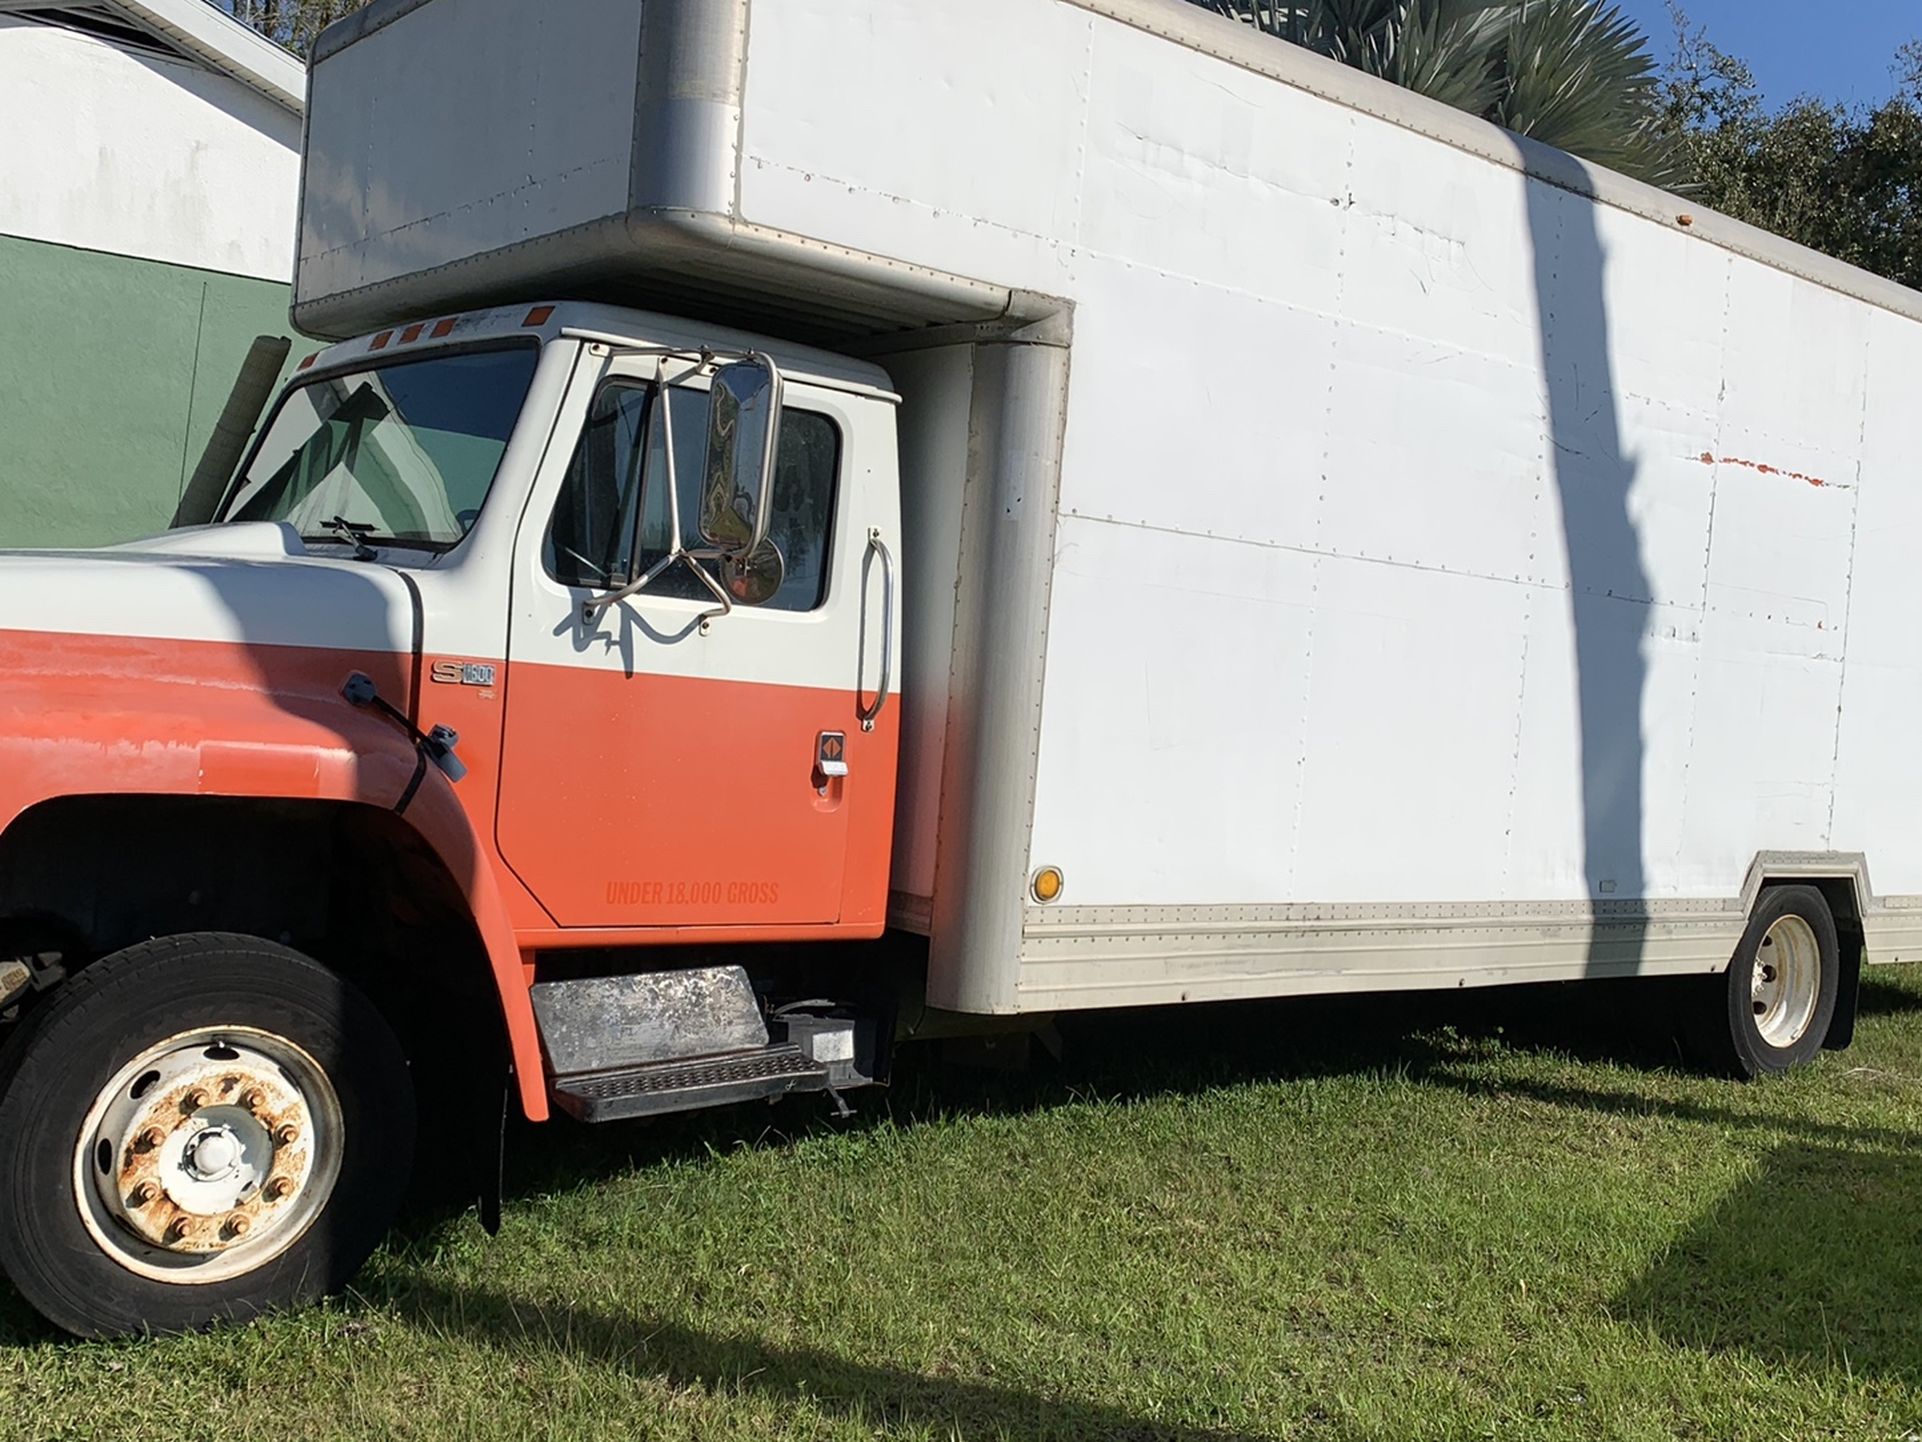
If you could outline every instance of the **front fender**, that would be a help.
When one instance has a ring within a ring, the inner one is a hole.
[[[392,720],[344,701],[339,688],[355,670],[373,676],[382,693],[404,707],[412,658],[276,648],[276,655],[200,656],[184,667],[178,652],[186,644],[124,641],[108,656],[92,655],[85,670],[73,666],[10,668],[0,645],[0,818],[9,824],[28,808],[59,798],[82,795],[191,795],[335,801],[395,809],[414,782],[420,757],[410,737]],[[548,1111],[539,1041],[516,937],[486,848],[445,775],[430,765],[402,817],[437,854],[466,896],[497,985],[524,1111],[540,1121]]]

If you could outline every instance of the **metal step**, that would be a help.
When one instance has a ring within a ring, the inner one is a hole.
[[[825,1091],[830,1080],[827,1068],[811,1060],[796,1044],[780,1044],[750,1051],[693,1059],[647,1063],[630,1067],[555,1077],[551,1088],[560,1109],[584,1122],[602,1122],[706,1108],[804,1091]]]

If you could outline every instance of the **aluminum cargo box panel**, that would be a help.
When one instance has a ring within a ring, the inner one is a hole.
[[[628,209],[643,5],[631,0],[570,0],[565,4],[529,4],[522,0],[435,0],[402,15],[318,62],[310,111],[296,293],[302,305],[561,233]],[[546,293],[538,277],[556,258],[534,254],[529,260],[531,290]]]
[[[958,274],[1057,295],[1065,294],[1079,202],[1077,183],[1090,30],[1097,21],[1071,6],[1020,0],[971,0],[965,5],[847,3],[843,0],[759,0],[751,7],[739,203],[743,220]]]

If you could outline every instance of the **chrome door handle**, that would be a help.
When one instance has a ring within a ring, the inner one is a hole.
[[[862,731],[871,732],[889,697],[891,686],[891,657],[893,642],[895,587],[895,569],[891,552],[882,539],[879,530],[870,530],[868,546],[862,568],[861,652],[857,665],[857,708]],[[867,628],[868,581],[876,554],[881,558],[883,570],[883,609],[881,633],[882,658],[879,685],[872,705],[863,703],[860,696],[864,688]]]

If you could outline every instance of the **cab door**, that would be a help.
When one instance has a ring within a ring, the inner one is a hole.
[[[896,604],[893,584],[874,558],[894,546],[899,500],[863,460],[870,444],[892,445],[892,410],[878,401],[788,380],[776,451],[770,537],[782,554],[782,580],[766,602],[726,612],[687,563],[677,563],[639,595],[588,616],[582,606],[665,558],[672,529],[667,460],[671,431],[683,542],[698,548],[698,493],[707,442],[708,381],[699,364],[670,361],[665,370],[666,416],[653,405],[663,371],[655,357],[613,357],[579,383],[592,386],[573,445],[556,444],[523,524],[515,560],[497,834],[503,858],[561,928],[815,926],[877,920],[883,911],[896,767],[895,706],[877,707],[884,608]]]

